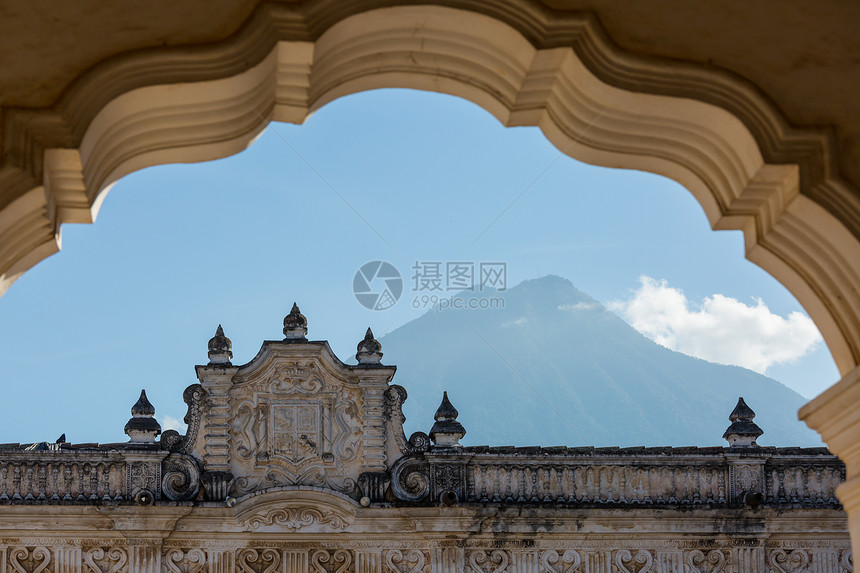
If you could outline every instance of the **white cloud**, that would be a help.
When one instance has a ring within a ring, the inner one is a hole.
[[[187,429],[187,425],[180,420],[174,417],[166,415],[161,418],[160,423],[162,427],[162,430],[173,429],[177,431],[181,434],[186,433]]]
[[[659,344],[680,352],[714,362],[741,366],[764,374],[771,365],[792,362],[812,351],[823,339],[811,319],[799,312],[792,312],[786,318],[772,313],[761,299],[756,299],[755,305],[747,305],[736,299],[719,294],[705,298],[699,308],[693,308],[681,289],[669,287],[666,281],[641,276],[639,287],[628,300],[609,302],[609,308],[617,312],[636,329]]]
[[[558,306],[558,310],[569,311],[573,312],[581,310],[588,310],[597,308],[599,304],[595,302],[587,302],[581,301],[575,304],[563,304]]]
[[[520,318],[502,323],[501,326],[503,328],[514,326],[524,326],[527,322],[527,317],[520,317]]]

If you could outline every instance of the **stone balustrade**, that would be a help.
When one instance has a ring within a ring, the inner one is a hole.
[[[844,465],[824,448],[783,448],[757,447],[741,450],[737,448],[506,448],[473,447],[440,449],[436,448],[403,460],[395,466],[392,481],[395,496],[400,500],[415,503],[438,502],[601,505],[607,504],[645,506],[732,506],[748,504],[768,506],[840,507],[834,491],[844,479]]]
[[[597,464],[593,465],[557,464],[510,464],[487,463],[468,467],[467,501],[494,502],[567,503],[630,503],[634,504],[697,503],[726,503],[726,469],[713,466],[693,466],[686,464],[640,466]]]
[[[152,494],[153,499],[161,499],[162,460],[167,453],[156,450],[143,452],[126,449],[113,449],[108,447],[76,448],[56,448],[43,450],[5,445],[0,448],[0,503],[99,503],[132,500],[139,491],[144,490]]]
[[[110,454],[98,452],[49,454],[21,452],[3,455],[0,465],[0,501],[31,501],[36,500],[67,501],[120,500],[126,498],[126,462],[119,453]]]
[[[447,451],[433,450],[404,459],[394,470],[394,479],[420,481],[410,494],[402,483],[393,484],[397,500],[415,503],[438,502],[444,492],[454,492],[459,503],[600,504],[655,506],[740,505],[746,492],[761,493],[761,506],[839,507],[834,490],[844,479],[844,466],[823,448],[798,449],[756,448],[737,459],[730,448],[494,448],[478,447]],[[133,500],[135,489],[149,489],[156,499],[176,499],[174,492],[164,492],[161,477],[170,473],[167,467],[162,468],[163,451],[57,449],[50,451],[0,449],[0,502],[78,502]],[[376,489],[372,501],[384,501],[385,489]]]
[[[787,504],[828,505],[838,504],[834,490],[845,480],[845,469],[843,463],[831,461],[823,464],[821,460],[805,459],[799,456],[784,460],[774,459],[765,466],[766,478],[766,504]]]

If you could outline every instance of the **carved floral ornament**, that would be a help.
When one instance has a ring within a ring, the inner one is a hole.
[[[177,548],[170,548],[162,555],[162,568],[167,573],[202,573],[206,571],[207,563],[206,552],[198,548],[193,548],[184,550]]]
[[[84,573],[119,573],[126,570],[128,562],[128,554],[126,548],[114,547],[105,548],[99,547],[90,548],[83,552],[83,566]]]
[[[330,530],[344,530],[348,524],[342,515],[329,511],[324,511],[311,507],[286,508],[275,509],[268,512],[263,516],[253,516],[245,522],[251,530],[258,530],[267,526],[274,526],[293,533],[304,528]]]
[[[31,550],[25,547],[15,547],[9,552],[8,561],[11,568],[15,573],[41,573],[47,569],[50,564],[51,558],[51,552],[45,547],[36,547]]]

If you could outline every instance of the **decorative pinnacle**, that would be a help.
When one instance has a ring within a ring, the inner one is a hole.
[[[161,433],[161,429],[160,425],[154,417],[155,412],[155,408],[148,400],[144,390],[142,390],[139,398],[131,409],[132,418],[126,424],[124,430],[129,437],[131,442],[136,443],[154,443],[157,436]]]
[[[753,422],[756,413],[747,405],[742,397],[739,397],[738,402],[729,417],[731,424],[724,433],[723,438],[726,439],[731,447],[749,447],[758,446],[756,439],[764,433],[758,425]]]
[[[283,322],[284,326],[283,331],[286,340],[305,340],[307,333],[307,319],[300,311],[295,301],[290,312],[285,318]]]
[[[430,431],[429,436],[437,447],[461,447],[459,441],[466,433],[465,428],[456,420],[459,414],[457,410],[448,399],[447,392],[444,392],[442,401],[434,416],[436,421]]]
[[[379,364],[383,355],[381,351],[382,345],[374,337],[371,328],[368,328],[365,335],[364,339],[358,343],[357,348],[356,358],[359,364]]]
[[[131,411],[133,417],[153,417],[155,413],[155,408],[149,401],[145,393],[145,389],[142,389],[140,396],[136,403],[132,406]]]
[[[209,340],[208,347],[209,365],[222,364],[227,366],[231,365],[230,359],[233,357],[231,340],[225,336],[222,326],[219,324],[214,337]]]
[[[449,399],[445,390],[442,401],[434,416],[434,420],[446,422],[456,420],[459,414],[457,410],[452,404]]]

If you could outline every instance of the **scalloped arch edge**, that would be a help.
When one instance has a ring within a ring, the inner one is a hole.
[[[159,62],[166,63],[162,75],[175,78],[188,63],[153,52],[125,59],[127,66],[151,71],[151,84],[131,88],[129,76],[117,73],[113,89],[120,92],[101,104],[81,103],[87,91],[98,90],[99,82],[90,77],[60,106],[66,116],[84,118],[86,127],[77,147],[46,146],[36,159],[23,161],[22,150],[12,153],[31,175],[0,174],[4,189],[29,189],[0,209],[0,289],[4,290],[29,267],[58,249],[61,224],[92,222],[111,184],[132,171],[160,163],[205,161],[234,154],[248,146],[270,120],[301,123],[307,114],[338,97],[375,88],[400,87],[434,91],[462,97],[483,107],[506,125],[538,125],[557,148],[574,158],[602,166],[645,170],[669,177],[693,192],[714,228],[743,230],[748,257],[778,278],[797,297],[819,327],[843,375],[860,363],[860,241],[832,215],[809,198],[821,189],[802,189],[799,164],[766,164],[755,137],[740,119],[718,106],[691,99],[626,91],[601,81],[573,48],[537,48],[507,22],[474,12],[435,6],[401,6],[376,9],[348,16],[326,28],[315,41],[278,39],[267,53],[262,47],[264,33],[237,34],[233,51],[229,42],[194,56],[214,70],[221,59],[229,73],[214,73],[214,80],[158,83]],[[665,64],[636,63],[607,44],[586,17],[580,24],[578,44],[592,50],[590,64],[603,59],[607,75],[637,64],[641,75],[650,71],[666,80]],[[249,46],[264,56],[255,64],[237,72],[234,54]],[[765,102],[752,102],[775,127],[772,132],[795,138]],[[284,15],[271,8],[252,21],[270,33]],[[53,122],[46,119],[15,122],[38,133],[49,133]],[[11,140],[25,140],[38,152],[36,141],[52,139],[20,136]],[[821,184],[837,188],[842,183],[832,178]],[[721,76],[715,75],[714,83],[728,90]],[[108,66],[116,73],[122,62]]]

